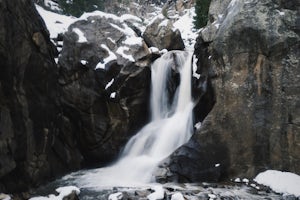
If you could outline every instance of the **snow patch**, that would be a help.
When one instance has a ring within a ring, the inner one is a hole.
[[[159,49],[155,47],[150,47],[149,49],[150,53],[159,53]]]
[[[118,54],[124,58],[132,62],[135,62],[135,60],[132,55],[129,55],[124,52],[129,51],[129,47],[125,46],[122,46],[118,48],[116,52]]]
[[[50,33],[50,38],[55,38],[59,35],[58,34],[66,32],[70,24],[71,24],[77,20],[77,18],[63,15],[58,14],[53,12],[47,11],[38,5],[35,5],[37,10],[45,22],[46,26]]]
[[[162,186],[161,185],[158,185],[154,186],[150,189],[154,190],[154,192],[148,195],[147,198],[150,200],[154,200],[163,199],[164,197],[164,190]]]
[[[184,199],[183,195],[179,192],[177,192],[173,194],[171,198],[171,200],[184,200]]]
[[[284,172],[273,170],[268,170],[266,171],[261,173],[256,176],[254,180],[258,183],[269,187],[276,192],[286,194],[290,194],[294,195],[299,198],[300,194],[300,176],[296,174],[289,172]]]
[[[86,65],[88,62],[86,60],[82,60],[80,61],[82,65]]]
[[[0,199],[3,200],[11,200],[11,197],[9,195],[2,193],[0,193]]]
[[[78,188],[74,186],[68,186],[64,187],[60,187],[56,189],[56,192],[60,194],[57,196],[56,196],[52,194],[51,194],[47,197],[42,197],[42,196],[30,198],[29,200],[63,200],[63,198],[69,195],[73,192],[75,192],[78,196],[80,193],[80,192],[79,188]]]
[[[49,6],[51,10],[62,11],[62,10],[57,3],[51,0],[44,0],[44,6],[45,4],[48,8]]]
[[[128,36],[135,36],[135,32],[125,24],[123,24],[123,27],[125,28],[122,28],[115,24],[111,23],[110,24],[111,26],[116,29]]]
[[[201,127],[201,122],[199,122],[194,125],[194,126],[196,130],[199,130]]]
[[[198,59],[195,54],[193,57],[193,77],[197,78],[198,79],[199,79],[201,75],[197,73],[197,67],[198,69],[197,64]]]
[[[209,200],[212,200],[217,198],[218,197],[214,194],[208,194]]]
[[[143,42],[143,39],[140,37],[127,37],[127,38],[124,42],[123,40],[123,44],[130,45],[137,45],[142,46]]]
[[[85,13],[81,15],[78,19],[79,20],[88,20],[89,16],[90,17],[98,16],[102,18],[111,19],[116,21],[123,22],[120,18],[120,17],[117,16],[113,14],[107,13],[100,11],[96,10],[96,11]]]
[[[163,20],[159,25],[159,27],[166,27],[168,24],[169,20],[167,19]]]
[[[110,98],[114,99],[116,96],[116,92],[114,92],[110,94]]]
[[[114,78],[110,80],[112,81],[109,81],[105,87],[105,91],[106,90],[113,84],[114,80],[114,79]]]
[[[121,192],[117,192],[119,193],[110,194],[108,198],[108,200],[119,200],[123,198],[123,194]]]
[[[247,184],[249,183],[249,179],[245,178],[241,181]]]
[[[85,36],[84,37],[84,33],[78,28],[73,28],[72,31],[76,33],[78,36],[79,37],[77,42],[79,43],[83,43],[88,42]]]
[[[104,58],[103,62],[99,62],[96,66],[95,69],[105,69],[105,65],[112,61],[116,60],[117,59],[116,55],[106,46],[107,45],[101,44],[101,47],[107,51],[109,55],[107,56],[109,57]]]
[[[129,14],[124,14],[120,17],[122,21],[132,20],[138,22],[142,23],[142,19],[139,18],[139,17]]]
[[[240,178],[236,178],[234,181],[234,182],[239,183],[241,182],[241,179]]]
[[[185,14],[181,17],[173,24],[174,28],[174,30],[178,29],[180,32],[186,48],[189,49],[193,49],[196,42],[196,40],[199,31],[194,28],[194,17],[196,16],[194,7],[190,9],[188,11],[187,9],[186,14]]]

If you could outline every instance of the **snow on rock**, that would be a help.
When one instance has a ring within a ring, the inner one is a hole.
[[[60,193],[58,194],[60,195],[56,196],[52,194],[51,194],[47,197],[42,197],[42,196],[30,198],[29,200],[63,200],[65,196],[66,197],[74,192],[78,195],[80,194],[80,192],[79,188],[78,188],[74,186],[67,186],[63,187],[60,187],[56,189],[56,192]]]
[[[142,19],[136,16],[129,14],[124,14],[120,17],[122,21],[134,21],[142,23]]]
[[[0,193],[0,199],[3,200],[11,200],[11,197],[9,195],[2,193]]]
[[[82,60],[80,61],[82,65],[86,65],[88,62],[86,60]]]
[[[147,198],[150,200],[156,200],[163,199],[164,197],[164,190],[162,186],[163,185],[156,185],[154,186],[150,189],[154,190],[154,192],[148,195]]]
[[[237,183],[238,183],[242,182],[240,178],[237,178],[233,181]]]
[[[125,46],[122,46],[118,48],[116,52],[118,54],[124,58],[132,62],[136,62],[135,61],[132,55],[127,54],[126,51],[129,51],[129,47]]]
[[[198,35],[198,30],[195,30],[193,20],[194,22],[194,17],[196,16],[194,7],[190,9],[186,10],[186,13],[176,21],[173,25],[173,26],[181,32],[181,36],[187,49],[193,49],[196,42],[196,39]]]
[[[209,200],[212,200],[217,198],[218,197],[214,194],[208,194]]]
[[[179,192],[177,192],[173,194],[171,198],[171,200],[184,200],[184,199],[183,195]]]
[[[116,92],[114,92],[110,94],[110,98],[113,99],[116,97]]]
[[[95,69],[105,69],[106,64],[108,64],[108,63],[117,59],[117,56],[111,51],[110,50],[106,45],[102,44],[101,43],[101,47],[107,51],[109,55],[107,56],[109,57],[104,58],[103,62],[99,62],[96,66]]]
[[[245,178],[243,178],[242,182],[246,183],[247,185],[249,183],[249,179]]]
[[[124,41],[123,42],[124,44],[132,46],[130,45],[137,45],[142,46],[143,44],[143,39],[140,37],[126,37],[128,38]]]
[[[72,31],[76,33],[78,36],[79,37],[78,40],[79,43],[83,43],[88,42],[85,36],[84,37],[84,33],[78,28],[73,28]]]
[[[53,12],[47,11],[41,7],[37,5],[36,4],[36,8],[43,19],[50,33],[50,38],[56,38],[58,34],[63,33],[67,31],[70,24],[74,23],[77,19],[78,18],[62,15],[58,14]]]
[[[118,193],[111,194],[109,195],[108,200],[119,200],[123,198],[123,194],[120,192],[116,192]]]
[[[57,11],[62,11],[62,10],[59,6],[59,4],[51,0],[44,0],[44,5],[48,7],[52,10]]]
[[[287,194],[291,194],[297,196],[295,197],[300,197],[300,176],[296,174],[288,172],[284,172],[273,170],[268,170],[266,171],[261,173],[256,176],[254,180],[255,181],[260,184],[270,187],[273,191],[280,193]]]
[[[149,50],[151,53],[157,53],[158,54],[160,52],[158,48],[154,47],[150,47]]]
[[[114,78],[110,80],[112,81],[109,81],[105,87],[105,91],[106,90],[113,84],[114,80],[114,79]]]

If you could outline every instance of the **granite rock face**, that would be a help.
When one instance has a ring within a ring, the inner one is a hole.
[[[57,65],[54,59],[59,54],[49,38],[49,34],[44,23],[38,14],[31,0],[19,1],[6,0],[0,2],[1,17],[0,22],[0,57],[1,61],[0,86],[0,190],[4,192],[20,192],[68,172],[97,163],[97,166],[109,162],[118,156],[121,148],[132,134],[136,133],[148,119],[148,105],[150,90],[150,71],[149,67],[152,57],[147,46],[134,30],[134,19],[122,20],[105,20],[100,17],[93,16],[77,22],[72,25],[64,36],[64,46]],[[81,35],[82,29],[86,31]]]
[[[124,19],[110,14],[104,15],[100,11],[97,16],[86,16],[86,19],[80,20],[72,24],[64,35],[64,44],[58,63],[60,70],[60,75],[59,82],[62,89],[62,95],[61,97],[63,110],[71,126],[70,131],[77,135],[80,146],[80,150],[87,162],[93,164],[97,163],[104,164],[112,161],[119,153],[121,148],[126,142],[130,136],[137,132],[148,119],[148,105],[150,90],[150,66],[152,56],[147,46],[141,37],[135,32],[133,23],[141,23],[135,19]]]
[[[14,0],[5,0],[0,2],[0,58],[1,62],[0,85],[0,191],[19,191],[27,188],[65,172],[79,167],[82,157],[78,150],[76,141],[72,135],[63,135],[62,126],[66,126],[62,123],[63,116],[59,107],[58,94],[59,88],[58,81],[58,69],[53,58],[56,53],[56,50],[50,41],[48,32],[42,20],[39,16],[31,0],[18,1]]]
[[[207,72],[215,97],[215,105],[203,122],[201,128],[196,132],[188,143],[172,154],[170,158],[163,163],[165,174],[160,176],[168,180],[189,181],[218,181],[226,178],[241,177],[252,177],[262,170],[269,169],[285,170],[297,173],[300,171],[300,132],[299,128],[300,106],[300,89],[299,80],[300,69],[299,58],[300,54],[299,19],[299,3],[295,1],[273,1],[269,0],[259,1],[233,1],[225,3],[226,9],[212,9],[218,18],[208,24],[207,28],[202,31],[197,46],[207,46],[209,58],[202,60],[198,63],[199,69]],[[195,53],[199,57],[203,56],[203,51],[196,49]],[[212,5],[218,5],[216,1],[212,1]],[[214,25],[215,29],[207,30]]]
[[[171,20],[166,18],[162,15],[160,15],[154,19],[152,23],[149,24],[143,34],[143,38],[144,38],[149,47],[156,47],[161,50],[163,49],[172,50],[183,50],[185,47],[182,39],[179,30],[174,30],[173,24]]]

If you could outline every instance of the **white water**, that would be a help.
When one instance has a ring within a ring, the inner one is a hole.
[[[143,186],[149,183],[154,182],[154,178],[152,174],[159,163],[173,152],[180,146],[187,142],[192,133],[192,112],[193,104],[191,98],[191,54],[186,52],[176,51],[165,54],[154,62],[152,66],[152,90],[151,99],[152,121],[134,136],[130,140],[125,147],[120,159],[113,165],[108,167],[83,172],[67,176],[66,179],[73,179],[79,187],[97,188],[120,187],[134,187]],[[170,101],[167,94],[167,81],[171,71],[171,67],[174,67],[174,57],[179,66],[180,78],[180,84],[176,91],[174,99]]]

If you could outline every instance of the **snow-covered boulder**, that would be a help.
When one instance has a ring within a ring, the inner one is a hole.
[[[143,33],[143,37],[148,46],[156,47],[160,49],[160,50],[164,49],[171,50],[182,50],[185,48],[184,43],[181,37],[181,34],[179,30],[174,28],[173,24],[171,20],[166,18],[162,15],[159,15],[155,18],[154,18],[146,28],[145,32]]]
[[[104,12],[96,11],[95,12],[82,15],[80,19],[69,26],[68,30],[64,35],[64,44],[61,56],[59,62],[66,67],[70,67],[75,65],[83,60],[87,61],[86,66],[92,69],[97,69],[99,68],[104,69],[108,67],[113,63],[124,66],[133,63],[139,66],[146,66],[150,63],[144,62],[146,59],[151,54],[143,38],[139,37],[135,31],[130,27],[134,26],[132,22],[141,23],[141,19],[131,15],[125,15],[121,17],[118,17],[112,14],[102,13]]]

